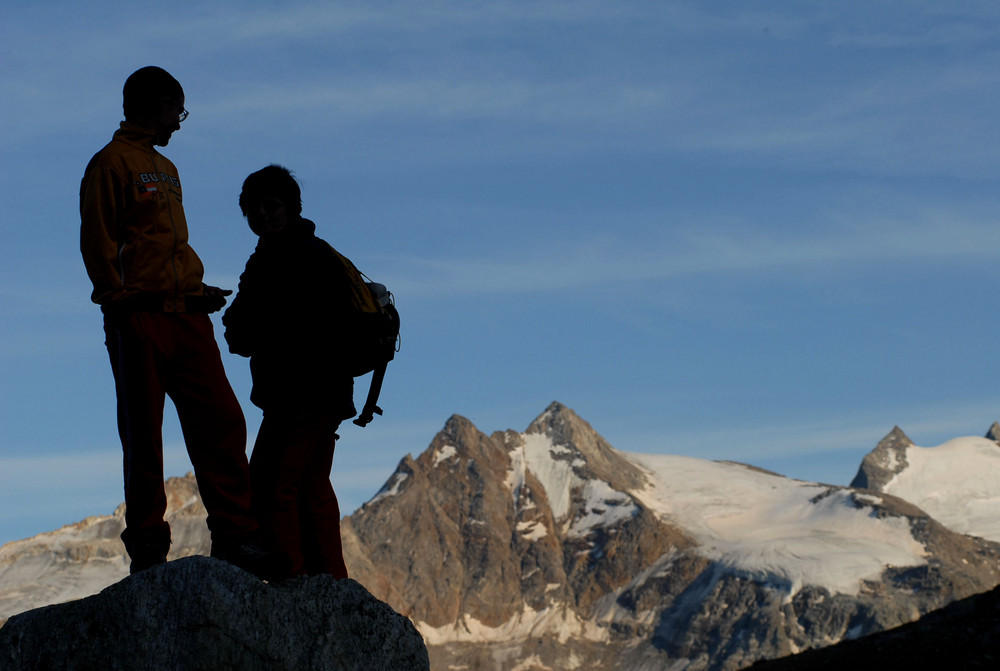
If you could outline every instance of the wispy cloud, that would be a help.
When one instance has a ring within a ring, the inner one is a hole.
[[[802,230],[778,230],[745,224],[737,227],[695,225],[674,227],[657,236],[603,234],[584,239],[570,240],[558,247],[514,252],[505,249],[492,255],[475,257],[399,257],[387,259],[381,265],[392,270],[387,280],[408,296],[552,292],[621,283],[638,283],[694,276],[809,272],[837,270],[845,272],[867,265],[890,263],[920,263],[935,260],[984,263],[1000,254],[1000,227],[996,226],[994,214],[928,209],[873,216],[858,221],[853,212],[834,213]]]
[[[994,42],[1000,15],[997,6],[990,3],[974,3],[948,4],[933,2],[908,4],[907,11],[895,16],[893,22],[859,22],[850,28],[838,27],[831,35],[831,44],[836,45],[846,44],[880,50],[937,47],[967,47]],[[845,11],[856,11],[855,7],[849,8],[844,7]]]
[[[703,152],[716,160],[774,162],[811,169],[817,166],[894,174],[950,172],[968,175],[998,167],[994,153],[996,102],[984,93],[998,81],[996,56],[958,41],[982,16],[955,12],[944,25],[932,6],[910,12],[905,27],[896,27],[896,12],[872,10],[865,16],[889,38],[875,40],[828,33],[839,11],[789,13],[750,11],[738,5],[707,10],[680,3],[534,3],[363,3],[222,4],[172,16],[150,25],[145,12],[125,10],[117,19],[121,50],[173,66],[200,98],[198,112],[208,124],[241,125],[264,132],[289,119],[314,136],[349,124],[383,134],[391,127],[410,137],[431,131],[425,124],[451,125],[449,135],[461,143],[462,124],[487,123],[506,127],[502,142],[476,148],[484,156],[502,155],[514,146],[524,153],[607,151]],[[5,68],[4,115],[21,139],[116,109],[124,66],[118,50],[103,62],[104,20],[67,6],[69,13],[22,9],[13,16],[24,30],[8,30],[10,62]],[[921,66],[893,58],[894,50],[914,47],[905,40],[923,41],[938,51]],[[566,59],[564,45],[584,42],[598,57]],[[29,57],[47,42],[59,44],[61,58],[48,61]],[[612,39],[618,30],[636,34],[627,44]],[[89,62],[85,71],[63,67],[65,62]],[[68,96],[75,100],[72,113],[60,102]],[[844,66],[852,76],[836,74]]]
[[[430,77],[362,77],[344,81],[324,79],[291,83],[272,82],[241,95],[216,98],[206,111],[214,116],[229,118],[233,115],[252,111],[259,115],[294,113],[309,116],[325,112],[328,124],[341,125],[385,121],[387,117],[406,118],[409,124],[422,120],[457,121],[465,119],[501,121],[505,123],[595,123],[610,127],[625,120],[662,111],[669,101],[661,86],[623,83],[596,86],[592,81],[540,82],[503,75],[484,80],[474,76],[450,78]]]
[[[974,399],[907,406],[890,404],[865,411],[819,417],[786,424],[741,425],[717,429],[625,435],[619,449],[640,452],[682,454],[714,459],[729,459],[754,463],[754,459],[768,459],[840,451],[848,452],[869,451],[897,425],[920,447],[933,447],[955,437],[985,434],[994,421],[1000,420],[1000,398]]]

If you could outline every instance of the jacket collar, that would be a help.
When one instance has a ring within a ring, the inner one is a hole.
[[[151,130],[126,121],[122,121],[119,128],[113,136],[115,140],[119,140],[146,150],[154,150],[154,142],[155,132]]]
[[[308,219],[299,217],[288,222],[284,229],[276,233],[266,234],[259,237],[258,248],[262,245],[266,248],[271,247],[278,248],[290,245],[294,245],[305,239],[314,237],[316,228],[315,223]]]

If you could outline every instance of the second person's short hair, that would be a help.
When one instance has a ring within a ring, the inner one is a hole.
[[[278,198],[290,212],[300,216],[302,208],[300,187],[290,171],[284,167],[276,164],[272,164],[251,174],[245,179],[239,199],[239,206],[245,217],[248,211],[263,195],[268,194]]]

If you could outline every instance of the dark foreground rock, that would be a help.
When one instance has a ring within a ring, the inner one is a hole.
[[[0,630],[0,667],[6,671],[47,669],[56,670],[250,670],[430,669],[423,639],[410,621],[373,596],[355,580],[340,581],[324,575],[269,585],[222,561],[200,556],[172,561],[126,579],[87,599],[40,608],[12,617]]]
[[[957,601],[914,622],[889,630],[851,641],[845,641],[830,647],[808,651],[789,657],[757,663],[750,667],[753,671],[829,671],[848,669],[878,669],[882,671],[897,669],[1000,669],[1000,587],[991,591]]]

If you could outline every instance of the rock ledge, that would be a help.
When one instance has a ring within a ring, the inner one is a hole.
[[[9,670],[47,669],[60,670],[102,669],[107,671],[187,669],[249,671],[328,669],[430,669],[424,641],[411,622],[374,597],[358,582],[317,575],[268,585],[225,562],[197,555],[169,562],[121,581],[88,598],[29,611],[11,618],[0,630],[0,667]]]

